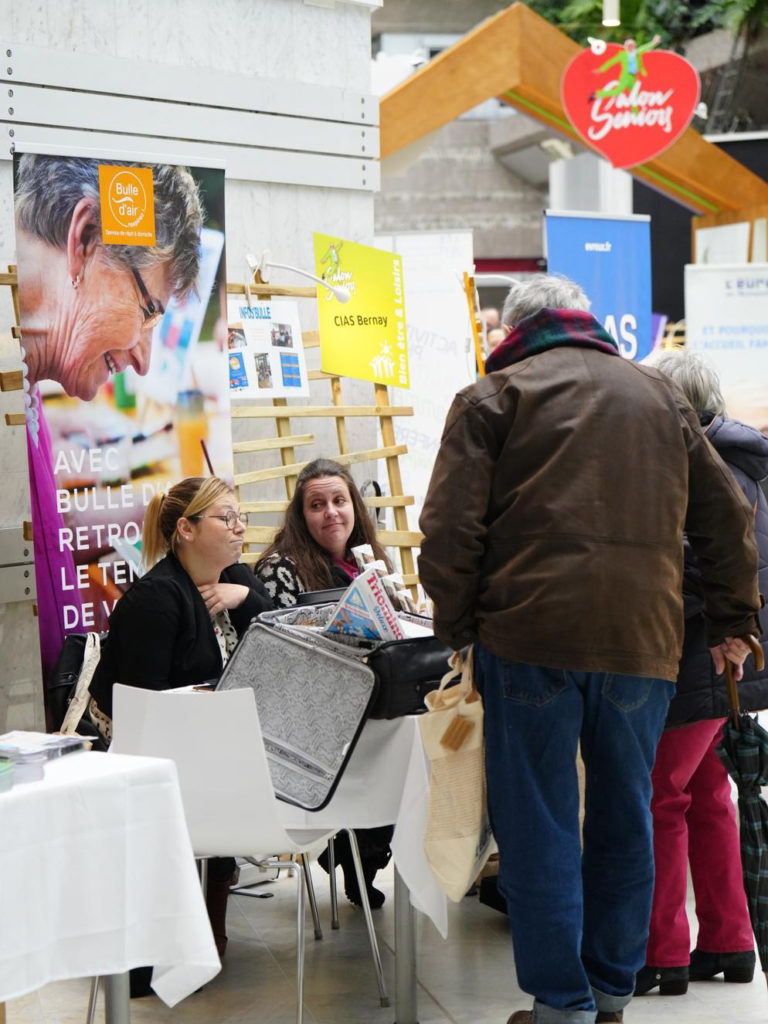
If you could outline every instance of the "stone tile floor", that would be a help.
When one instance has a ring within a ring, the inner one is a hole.
[[[203,990],[170,1010],[155,996],[131,1002],[132,1024],[292,1024],[295,1018],[294,880],[285,878],[266,887],[276,894],[269,900],[232,896],[229,914],[230,943],[222,972]],[[443,941],[428,921],[419,921],[419,1024],[504,1024],[512,1010],[530,1006],[530,1000],[516,986],[506,918],[470,897],[451,908],[449,938]],[[391,868],[378,877],[388,900],[374,915],[393,1007],[381,1009],[362,914],[340,897],[341,930],[331,931],[327,877],[315,867],[314,873],[324,933],[323,940],[314,942],[309,915],[305,985],[305,1024],[394,1024],[394,947]],[[720,981],[692,984],[686,996],[663,998],[654,993],[633,1001],[625,1013],[626,1024],[735,1024],[765,1024],[768,1020],[768,991],[762,972],[748,985],[727,985]],[[7,1004],[7,1024],[84,1024],[88,998],[87,980],[54,983],[38,992]],[[103,1022],[103,1007],[100,1000],[96,1021]]]

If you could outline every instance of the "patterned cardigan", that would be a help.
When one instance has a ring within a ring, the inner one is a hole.
[[[299,594],[305,592],[305,588],[299,576],[295,562],[288,557],[277,552],[271,555],[254,569],[257,576],[262,582],[276,609],[292,607],[297,603]]]
[[[273,602],[276,609],[292,607],[298,602],[299,594],[304,593],[307,589],[300,577],[295,563],[289,556],[276,552],[255,567],[254,571],[263,584]],[[332,578],[332,587],[347,587],[353,578],[340,567],[328,559]]]

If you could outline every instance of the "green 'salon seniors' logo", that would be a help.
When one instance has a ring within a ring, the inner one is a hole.
[[[632,167],[651,159],[672,145],[685,130],[692,118],[699,99],[700,86],[698,74],[690,63],[675,53],[655,50],[659,37],[639,47],[631,38],[621,46],[590,38],[590,48],[577,55],[566,68],[561,79],[561,100],[570,122],[582,138],[618,168]]]

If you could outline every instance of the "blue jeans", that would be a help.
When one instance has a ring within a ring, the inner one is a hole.
[[[487,780],[490,817],[500,853],[499,887],[507,901],[519,986],[534,997],[534,1024],[592,1024],[597,1010],[618,1011],[630,1001],[636,973],[644,964],[654,879],[651,813],[651,769],[674,685],[664,680],[603,673],[572,672],[505,661],[478,644],[475,648],[476,681],[484,700]],[[582,854],[576,760],[579,740],[586,771],[586,801]]]

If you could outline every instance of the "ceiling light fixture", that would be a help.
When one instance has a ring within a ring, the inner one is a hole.
[[[602,0],[602,24],[606,27],[617,27],[621,24],[620,17],[620,0]]]

